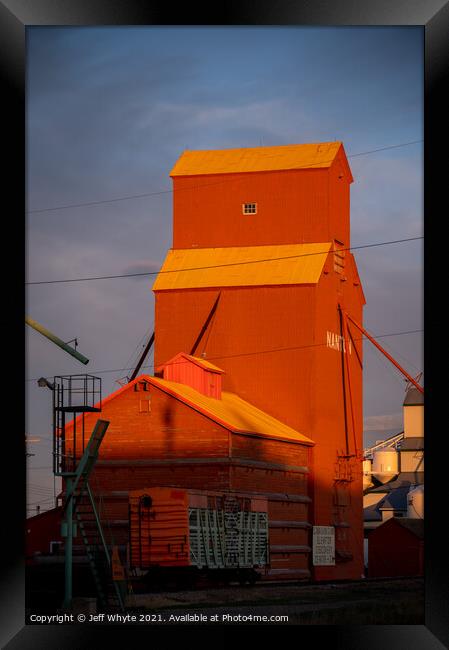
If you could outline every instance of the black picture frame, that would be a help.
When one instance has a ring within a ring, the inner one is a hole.
[[[445,379],[438,381],[437,360],[443,363],[445,333],[441,303],[446,272],[443,268],[444,252],[439,252],[444,241],[438,227],[446,218],[443,196],[448,181],[442,177],[448,165],[436,155],[449,149],[445,148],[447,103],[443,99],[449,83],[449,4],[441,0],[337,0],[257,2],[230,0],[214,7],[215,13],[198,5],[176,8],[176,23],[174,19],[174,6],[145,0],[0,0],[0,61],[2,80],[7,169],[2,199],[9,199],[4,215],[4,253],[12,252],[11,261],[4,261],[3,309],[4,414],[12,414],[12,425],[3,428],[4,465],[10,468],[8,479],[4,477],[1,515],[7,548],[2,553],[2,576],[0,638],[2,646],[11,650],[27,648],[98,648],[105,642],[105,631],[112,631],[118,642],[129,647],[131,634],[143,634],[154,649],[172,647],[174,632],[196,636],[196,644],[218,644],[237,629],[204,627],[170,628],[80,626],[25,626],[24,606],[25,447],[24,443],[25,419],[23,380],[25,363],[23,314],[25,310],[24,288],[25,194],[25,81],[26,77],[25,34],[27,26],[136,25],[235,25],[388,26],[417,25],[423,27],[425,34],[425,274],[425,306],[426,448],[427,454],[426,499],[426,536],[425,587],[425,626],[303,626],[297,641],[305,642],[304,635],[315,644],[330,641],[336,648],[418,648],[435,649],[449,646],[449,572],[447,535],[444,531],[445,452],[446,438],[443,415]],[[281,640],[282,627],[257,628],[267,642]]]

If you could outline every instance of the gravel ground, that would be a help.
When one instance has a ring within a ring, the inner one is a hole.
[[[288,584],[263,584],[250,587],[234,586],[219,588],[160,593],[130,595],[127,601],[127,610],[146,614],[148,623],[197,623],[299,624],[424,624],[424,582],[421,577],[384,580],[365,580],[358,583],[344,583],[320,585]],[[254,616],[278,617],[286,616],[289,620],[254,620]],[[197,621],[202,615],[204,620]]]

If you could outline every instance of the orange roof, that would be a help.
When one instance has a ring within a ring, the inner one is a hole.
[[[333,142],[286,145],[278,146],[216,150],[185,150],[174,166],[170,174],[171,177],[182,176],[266,171],[277,171],[293,169],[316,168],[327,168],[331,166],[342,144],[340,141]]]
[[[141,379],[145,378],[151,383],[225,427],[235,432],[250,433],[276,438],[285,439],[313,446],[313,441],[297,431],[286,425],[242,399],[233,393],[223,392],[220,400],[205,395],[186,385],[179,383],[148,376],[142,376]]]
[[[223,392],[220,400],[204,395],[189,386],[143,374],[108,396],[102,402],[103,406],[108,402],[117,397],[140,381],[146,381],[184,403],[198,412],[230,430],[239,433],[246,433],[250,434],[302,443],[306,445],[315,445],[312,440],[240,398],[235,393]],[[73,420],[66,425],[66,432],[73,426]],[[80,421],[82,416],[77,416],[76,421]]]
[[[195,357],[186,353],[181,352],[171,359],[165,363],[160,365],[156,370],[158,371],[162,369],[166,366],[173,363],[183,363],[180,359],[184,359],[193,363],[203,368],[211,371],[217,373],[223,374],[225,370],[223,370],[206,360],[202,358]]]
[[[183,249],[170,250],[153,285],[153,291],[174,289],[218,287],[316,284],[319,280],[326,259],[332,243],[298,244],[267,246]]]

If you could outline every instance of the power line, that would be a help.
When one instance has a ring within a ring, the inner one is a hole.
[[[127,367],[129,363],[133,362],[134,367],[142,354],[142,349],[145,348],[145,341],[148,337],[149,333],[153,326],[151,324],[135,347],[134,351],[133,351],[124,366]],[[116,377],[117,382],[121,377]],[[134,356],[138,357],[133,361]]]
[[[25,282],[25,285],[37,285],[61,283],[81,282],[132,277],[160,275],[160,274],[186,272],[241,265],[261,263],[262,262],[271,262],[310,256],[327,254],[326,250],[320,252],[306,253],[274,258],[265,258],[254,260],[227,263],[182,269],[161,270],[150,272],[144,272],[128,274],[122,274],[103,276],[96,276],[81,278],[75,278],[62,280],[40,281]],[[339,249],[339,252],[351,251],[388,245],[420,240],[424,238],[423,236],[387,241],[357,246]]]
[[[208,361],[242,357],[243,356],[252,356],[256,355],[276,352],[289,351],[300,349],[304,349],[316,347],[322,347],[327,345],[327,343],[317,343],[300,346],[296,346],[281,348],[275,348],[267,350],[262,350],[232,355],[225,355],[207,358]],[[422,333],[423,329],[412,330],[384,334],[372,337],[376,339],[420,333]],[[135,369],[131,367],[129,368],[123,368],[103,370],[100,371],[92,370],[91,373],[100,374],[123,372]],[[142,366],[142,368],[149,369],[154,369],[154,364],[147,364]],[[354,337],[353,341],[363,341],[365,337]],[[24,381],[38,381],[38,378],[33,378],[31,379],[27,379]],[[51,377],[47,377],[47,379],[51,379]]]
[[[135,199],[142,198],[148,198],[154,196],[174,193],[173,189],[150,192],[113,198],[73,204],[68,204],[60,206],[25,211],[29,214],[34,213],[39,213],[62,210],[82,207],[86,207]],[[412,145],[423,142],[423,139],[388,146],[348,155],[347,158],[357,157],[371,154],[383,151]],[[186,190],[193,190],[202,188],[234,181],[236,179],[225,179],[217,182],[189,187],[179,189]],[[301,167],[289,167],[282,170],[283,171],[298,169],[302,169],[314,167],[333,161],[333,160],[299,166]]]
[[[377,363],[388,370],[391,369],[394,371],[391,375],[388,372],[387,374],[392,377],[399,382],[403,387],[402,376],[402,372],[400,377],[399,375],[400,371],[391,364],[387,363],[386,359],[383,355],[379,355],[373,346],[368,346],[368,348],[371,352],[371,357],[375,358]]]
[[[384,346],[386,349],[392,356],[401,358],[403,362],[410,365],[411,366],[418,372],[420,372],[420,368],[419,368],[411,361],[403,355],[401,354],[391,346],[391,343],[385,343]]]
[[[349,155],[346,157],[351,158],[366,155],[386,150],[403,147],[403,146],[407,146],[423,142],[423,138],[419,140],[411,141],[410,142],[393,145],[388,146],[372,150]]]

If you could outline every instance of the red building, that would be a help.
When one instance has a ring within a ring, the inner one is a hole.
[[[56,554],[62,546],[61,526],[62,508],[58,507],[26,519],[25,537],[26,543],[25,550],[26,560],[28,561],[37,555],[43,555]]]
[[[424,519],[416,519],[392,517],[370,533],[368,540],[369,546],[369,564],[368,569],[370,577],[416,576],[424,574]]]

